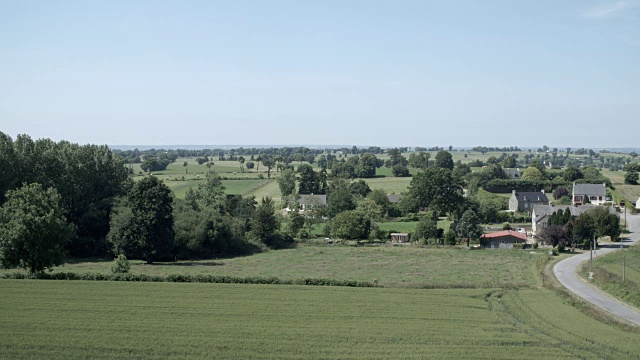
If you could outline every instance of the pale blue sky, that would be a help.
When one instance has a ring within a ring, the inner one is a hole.
[[[19,133],[83,143],[134,144],[341,144],[392,146],[505,146],[640,147],[640,0],[610,1],[212,1],[0,1],[0,130],[14,137]]]

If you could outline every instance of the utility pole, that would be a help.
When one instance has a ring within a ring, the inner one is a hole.
[[[623,258],[623,268],[622,277],[622,281],[625,282],[625,261],[626,255],[624,255]]]

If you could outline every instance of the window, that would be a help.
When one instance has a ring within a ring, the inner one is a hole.
[[[590,196],[590,200],[595,200],[593,201],[597,200],[597,197],[596,196]]]

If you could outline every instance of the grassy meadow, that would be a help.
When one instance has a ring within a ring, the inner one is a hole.
[[[3,319],[0,329],[0,357],[11,359],[45,358],[50,359],[90,358],[111,359],[169,359],[202,358],[266,359],[339,358],[364,359],[380,358],[435,359],[506,359],[527,358],[531,359],[588,358],[637,359],[639,355],[638,334],[600,323],[567,304],[549,290],[441,289],[434,290],[214,284],[98,282],[76,281],[0,280],[0,307]]]
[[[300,245],[296,248],[265,252],[243,257],[196,261],[183,261],[148,265],[141,261],[133,261],[130,273],[152,275],[182,274],[199,275],[224,275],[240,277],[256,276],[275,277],[285,280],[291,280],[309,278],[324,278],[375,282],[385,287],[534,287],[539,285],[540,278],[537,266],[544,254],[525,251],[472,251],[454,248],[423,248],[411,246],[352,247],[335,244],[323,246],[313,245]],[[91,272],[108,273],[112,261],[98,260],[87,260],[74,262],[54,268],[54,272],[73,272],[80,273]]]

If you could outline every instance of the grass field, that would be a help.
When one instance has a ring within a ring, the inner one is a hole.
[[[403,289],[367,289],[290,286],[212,284],[100,282],[72,281],[0,280],[0,305],[3,320],[0,329],[0,357],[10,359],[128,358],[163,359],[202,358],[267,359],[335,358],[370,359],[375,358],[530,359],[590,358],[637,359],[639,347],[636,334],[597,322],[565,303],[549,290],[496,291],[487,289],[427,290]]]
[[[540,279],[536,266],[542,254],[532,254],[527,251],[474,251],[445,248],[395,247],[391,246],[373,247],[352,247],[337,245],[319,246],[301,245],[296,248],[259,253],[251,256],[212,260],[192,261],[147,265],[140,261],[134,261],[130,272],[134,274],[160,275],[173,274],[196,274],[226,275],[242,277],[250,276],[277,277],[281,279],[328,278],[376,282],[385,287],[502,287],[525,286],[534,287],[539,285]],[[55,268],[53,272],[93,272],[108,273],[111,261],[79,261]]]
[[[624,184],[624,178],[625,172],[621,171],[602,171],[602,174],[607,177],[611,180],[612,184],[615,188],[614,193],[614,200],[620,200],[615,198],[617,193],[617,197],[627,200],[627,202],[633,201],[637,201],[640,196],[640,185],[632,185]]]

